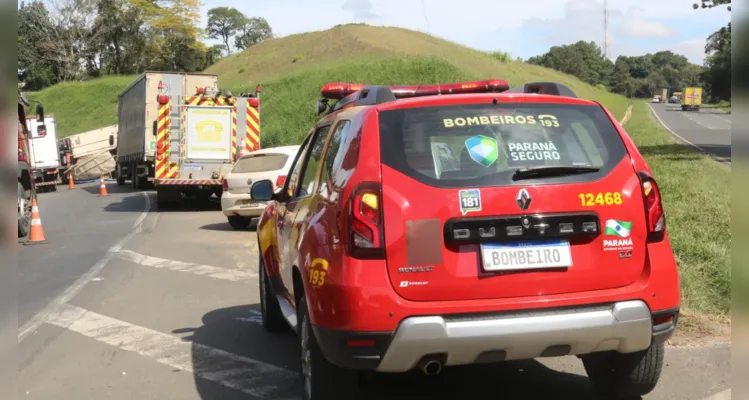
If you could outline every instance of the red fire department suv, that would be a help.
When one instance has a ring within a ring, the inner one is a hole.
[[[579,355],[593,384],[605,394],[643,395],[653,390],[660,376],[665,342],[676,327],[680,303],[679,276],[666,229],[661,194],[654,177],[629,136],[602,104],[577,98],[565,85],[542,82],[511,89],[501,80],[440,85],[384,87],[334,83],[324,86],[317,111],[326,114],[305,138],[284,188],[274,193],[272,181],[256,181],[251,188],[253,198],[270,202],[259,222],[260,284],[263,325],[268,331],[297,330],[301,345],[305,400],[351,398],[360,371],[400,373],[416,369],[436,375],[446,366],[568,355]]]

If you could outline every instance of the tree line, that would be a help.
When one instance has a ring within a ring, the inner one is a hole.
[[[604,55],[600,47],[594,42],[579,41],[573,44],[553,47],[546,53],[529,59],[525,62],[554,69],[577,77],[583,81],[629,97],[651,98],[665,88],[669,89],[669,94],[682,90],[687,87],[702,87],[710,101],[731,101],[731,22],[708,37],[705,52],[706,56],[704,65],[691,64],[686,57],[667,50],[641,56],[620,56],[613,62]],[[710,8],[727,4],[730,11],[730,0],[701,0],[701,4],[694,4],[693,8]]]
[[[38,90],[61,82],[82,80],[108,75],[135,74],[150,70],[163,70],[193,72],[202,71],[232,51],[228,40],[234,39],[234,48],[243,49],[273,37],[272,29],[264,18],[246,16],[234,8],[220,7],[209,10],[206,28],[200,26],[200,4],[196,0],[33,0],[19,3],[17,18],[18,40],[18,69],[27,71],[25,81],[27,90]],[[224,44],[209,46],[202,41],[209,38],[220,40]]]

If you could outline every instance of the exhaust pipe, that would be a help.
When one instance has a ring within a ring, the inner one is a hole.
[[[429,376],[433,376],[437,375],[441,372],[442,368],[442,363],[437,360],[429,360],[422,364],[421,369],[424,374]]]

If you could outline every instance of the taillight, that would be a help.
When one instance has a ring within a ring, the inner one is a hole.
[[[228,182],[226,178],[223,178],[222,181],[222,187],[224,191],[229,191],[229,187]]]
[[[277,178],[277,179],[275,184],[276,188],[280,188],[284,185],[286,180],[286,176],[284,175],[279,175]]]
[[[657,185],[653,177],[647,172],[641,170],[638,174],[641,184],[645,209],[646,221],[648,232],[647,242],[657,242],[664,239],[666,227],[665,215],[662,203],[662,199]]]
[[[382,204],[379,184],[368,182],[358,186],[352,193],[349,209],[349,252],[352,257],[362,259],[381,259],[385,257],[384,246]]]

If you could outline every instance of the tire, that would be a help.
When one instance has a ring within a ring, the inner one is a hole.
[[[289,326],[283,315],[277,298],[273,290],[263,262],[262,256],[259,256],[259,288],[261,307],[261,316],[262,326],[267,332],[276,333],[285,332],[289,330]]]
[[[18,183],[18,237],[21,238],[28,236],[30,231],[31,217],[31,196],[24,189],[21,183]]]
[[[58,188],[57,187],[57,183],[56,183],[52,185],[50,185],[50,189],[52,192],[56,192]]]
[[[251,218],[247,217],[235,216],[229,216],[228,218],[227,216],[228,222],[234,230],[240,230],[247,229],[251,222]]]
[[[596,353],[588,355],[582,357],[584,366],[590,380],[598,391],[609,396],[624,398],[629,397],[643,396],[651,392],[656,386],[661,375],[664,357],[664,344],[651,345],[647,350],[634,353],[624,354],[613,352]]]
[[[300,370],[302,381],[302,400],[349,400],[359,398],[359,376],[358,371],[341,368],[329,362],[324,356],[315,339],[309,316],[307,302],[304,294],[302,292],[297,308],[298,334],[301,357]]]

